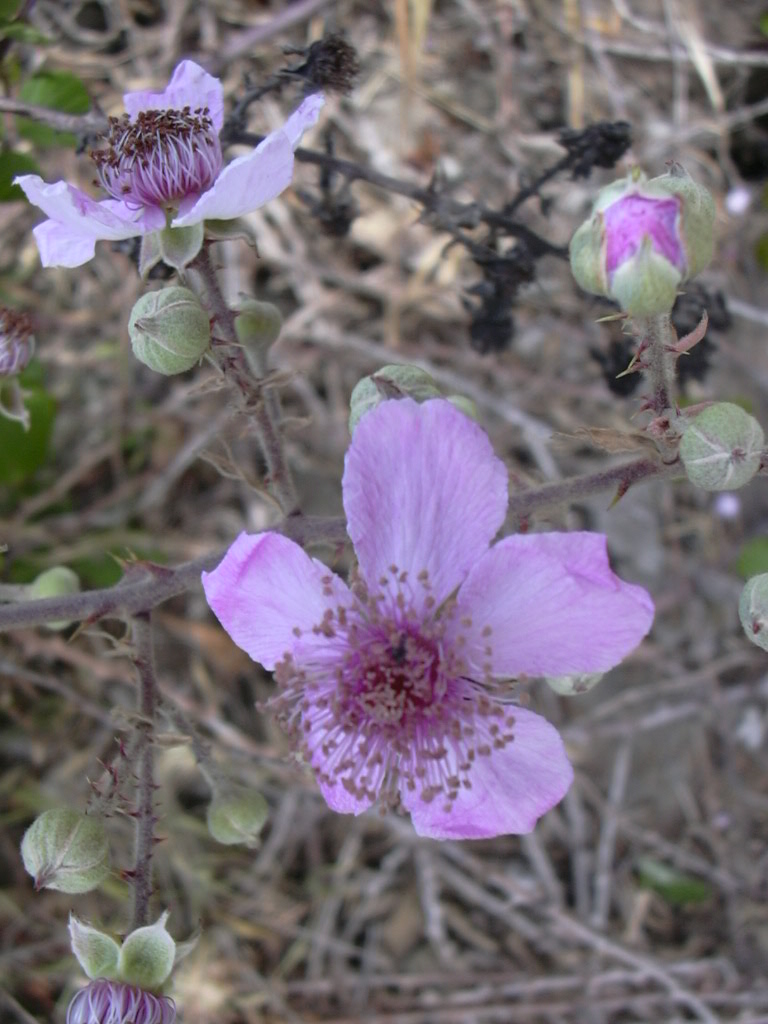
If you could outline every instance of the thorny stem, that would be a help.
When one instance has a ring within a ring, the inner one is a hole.
[[[242,349],[237,348],[220,363],[225,374],[238,388],[245,399],[257,433],[267,466],[269,488],[284,514],[289,515],[297,511],[298,503],[290,467],[287,460],[279,430],[280,407],[278,397],[272,388],[260,386],[259,380],[255,381],[246,363]],[[207,246],[203,246],[199,254],[190,264],[190,268],[197,272],[204,284],[209,306],[214,317],[217,331],[230,346],[238,346],[238,341],[234,325],[235,315],[223,297]]]
[[[129,566],[123,579],[113,587],[68,595],[0,606],[0,631],[38,626],[54,621],[92,622],[102,618],[127,619],[136,614],[147,611],[182,593],[200,586],[200,573],[214,569],[224,556],[226,549],[220,549],[173,568],[140,562]],[[272,531],[281,533],[303,546],[315,541],[341,546],[348,540],[343,518],[291,516],[269,527]]]
[[[543,507],[568,504],[614,488],[616,489],[615,501],[627,493],[630,487],[639,482],[682,474],[681,466],[677,461],[666,464],[655,458],[640,458],[596,473],[572,478],[510,494],[508,510],[509,515],[522,519]]]
[[[670,354],[670,348],[677,339],[669,314],[661,314],[652,317],[637,318],[632,321],[633,332],[640,338],[645,350],[643,359],[651,385],[651,392],[648,409],[658,416],[662,416],[675,406],[675,384],[674,359]]]
[[[152,635],[151,612],[143,612],[134,617],[132,624],[133,652],[132,659],[138,673],[138,708],[139,712],[137,754],[139,759],[136,816],[135,858],[132,879],[134,887],[134,912],[131,930],[146,926],[148,919],[149,900],[152,894],[152,881],[151,862],[153,853],[155,816],[154,811],[154,724],[157,701],[157,685],[155,675]]]

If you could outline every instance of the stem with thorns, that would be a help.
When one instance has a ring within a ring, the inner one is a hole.
[[[218,332],[230,348],[226,357],[218,363],[227,377],[238,387],[254,420],[254,424],[266,462],[270,489],[281,510],[287,515],[297,512],[298,501],[290,467],[286,458],[278,424],[280,415],[279,398],[273,389],[262,386],[260,381],[255,381],[248,367],[235,330],[235,314],[229,307],[221,291],[207,246],[204,245],[197,257],[190,263],[190,269],[196,271],[203,283]]]
[[[137,728],[138,734],[137,752],[139,761],[137,790],[135,856],[132,878],[134,886],[134,910],[131,930],[146,926],[148,919],[149,900],[152,894],[152,878],[151,863],[155,838],[154,833],[155,818],[154,811],[154,724],[158,693],[155,675],[152,633],[151,613],[147,612],[136,615],[132,623],[133,654],[132,659],[138,673],[138,710],[140,718]]]

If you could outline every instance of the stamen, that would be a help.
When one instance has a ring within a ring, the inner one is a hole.
[[[138,208],[177,205],[180,200],[190,196],[198,196],[209,189],[219,175],[223,163],[219,140],[207,108],[185,108],[181,110],[152,110],[140,112],[133,122],[127,114],[119,118],[111,117],[106,149],[91,152],[91,156],[97,167],[99,182],[111,197]]]

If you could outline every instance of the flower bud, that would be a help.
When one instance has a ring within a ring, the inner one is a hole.
[[[164,375],[174,375],[190,369],[202,358],[210,343],[210,325],[208,316],[195,295],[189,289],[174,286],[145,294],[138,299],[131,312],[128,328],[134,353],[139,360],[150,368]]]
[[[703,410],[688,423],[680,443],[679,453],[690,481],[701,489],[712,491],[735,490],[749,482],[759,469],[764,441],[764,435],[760,424],[739,406],[732,403],[716,403]]]
[[[208,807],[207,814],[207,824],[209,832],[216,841],[225,845],[243,844],[250,848],[255,848],[258,844],[258,837],[268,817],[268,806],[263,796],[258,792],[244,789],[240,789],[221,794],[216,793]]]
[[[391,364],[383,367],[371,375],[364,377],[355,385],[350,400],[349,430],[351,435],[362,416],[385,400],[409,397],[418,402],[423,402],[430,399],[443,397],[436,381],[427,373],[416,366],[401,364]]]
[[[580,695],[589,691],[603,678],[604,673],[580,673],[556,677],[545,677],[547,684],[558,694],[562,696],[571,696]]]
[[[0,379],[17,376],[26,368],[30,361],[34,351],[35,340],[33,335],[31,321],[27,315],[21,312],[0,306]]]
[[[749,579],[742,592],[739,603],[739,616],[746,635],[752,642],[763,649],[768,651],[768,572]]]
[[[159,990],[170,975],[174,964],[176,944],[165,928],[165,923],[169,915],[166,910],[155,924],[137,929],[128,935],[120,948],[117,969],[119,979],[131,985],[135,985],[142,989],[152,991]]]
[[[71,595],[80,591],[80,580],[75,572],[64,566],[56,566],[41,573],[29,586],[27,596],[33,600]],[[46,624],[46,628],[53,630],[62,630],[70,627],[71,621],[54,621]]]
[[[601,190],[593,209],[592,217],[575,232],[570,245],[571,267],[575,279],[584,290],[611,298],[632,316],[643,317],[669,312],[673,306],[679,286],[703,269],[712,258],[715,208],[711,193],[696,182],[677,164],[667,174],[648,180],[639,169]]]
[[[243,347],[249,365],[256,376],[261,376],[264,371],[264,355],[278,338],[283,325],[283,319],[280,310],[272,303],[249,299],[240,303],[234,322],[235,331],[239,342]]]
[[[69,928],[72,950],[86,975],[91,979],[103,978],[114,979],[118,978],[118,963],[120,948],[114,939],[92,927],[81,922],[70,914]]]
[[[27,830],[22,840],[21,852],[25,870],[35,878],[35,889],[48,888],[68,893],[82,893],[96,888],[109,873],[109,854],[106,834],[102,820],[94,816],[87,816],[69,808],[58,808],[43,812]]]
[[[173,1024],[176,1020],[176,1009],[173,1000],[163,995],[156,995],[118,981],[102,978],[93,981],[75,994],[68,1007],[66,1019],[67,1024],[153,1024]]]

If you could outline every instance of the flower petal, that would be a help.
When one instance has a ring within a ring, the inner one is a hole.
[[[634,649],[650,629],[654,612],[652,600],[644,588],[621,581],[609,567],[605,536],[586,532],[511,535],[497,544],[477,563],[460,590],[453,622],[455,631],[466,636],[463,652],[473,669],[481,676],[507,677],[520,674],[557,676],[575,673],[608,671]]]
[[[124,93],[124,107],[133,120],[142,110],[163,110],[168,109],[181,110],[188,105],[193,110],[198,108],[207,107],[215,129],[219,133],[223,123],[223,91],[220,81],[206,72],[202,67],[189,60],[184,60],[177,66],[166,88],[161,92],[154,92],[143,90]]]
[[[299,545],[277,533],[268,532],[255,535],[240,533],[216,569],[201,576],[208,603],[231,638],[256,661],[270,671],[297,642],[296,630],[311,632],[313,627],[321,623],[326,610],[353,604],[354,598],[344,583],[319,561],[309,557]]]
[[[174,219],[172,227],[183,227],[193,225],[207,218],[224,220],[233,219],[258,208],[277,196],[290,184],[293,173],[293,151],[290,141],[283,131],[279,130],[266,138],[250,153],[236,159],[225,167],[209,190],[202,195],[189,210]]]
[[[50,219],[34,229],[43,265],[77,266],[92,258],[96,240],[119,240],[162,229],[165,225],[165,214],[158,208],[132,210],[122,202],[110,199],[98,202],[79,189],[63,181],[49,184],[37,175],[22,175],[13,181],[22,188],[30,202],[42,209]]]
[[[364,415],[357,426],[346,458],[342,488],[349,533],[357,554],[363,578],[373,590],[393,565],[409,574],[417,606],[423,602],[424,591],[415,587],[417,576],[426,570],[433,597],[440,603],[453,592],[486,549],[504,520],[507,503],[507,472],[502,462],[495,456],[488,437],[480,427],[447,401],[437,399],[418,404],[410,399],[388,400]]]
[[[540,716],[521,708],[514,708],[514,741],[486,756],[477,757],[470,772],[471,789],[463,788],[448,808],[439,796],[425,804],[417,795],[404,790],[401,795],[405,807],[410,811],[417,834],[438,839],[479,839],[508,834],[525,834],[532,831],[538,819],[560,801],[570,786],[574,775],[560,736],[552,725]]]
[[[293,150],[297,148],[305,131],[316,123],[320,112],[325,102],[325,98],[321,92],[309,95],[290,116],[283,126],[282,131],[289,137]]]

